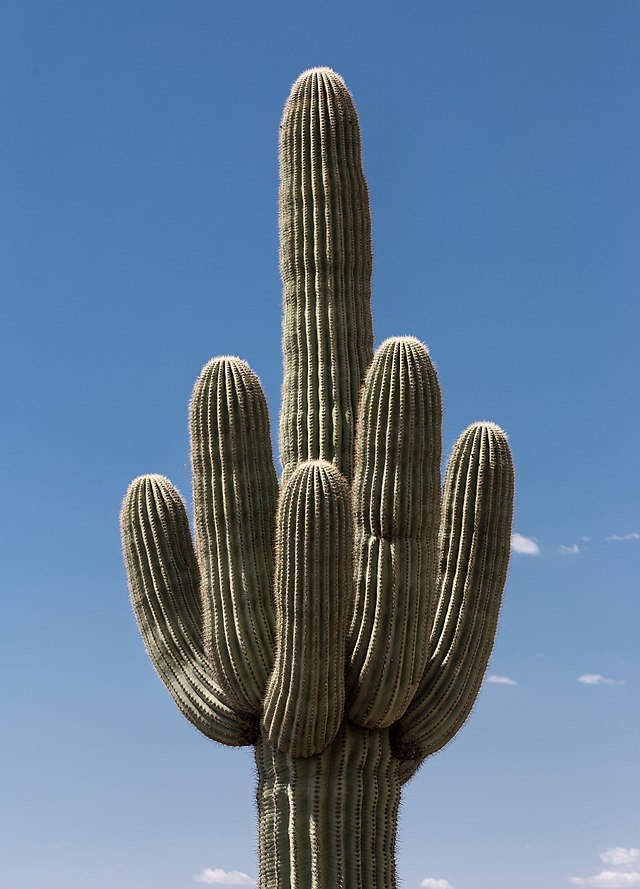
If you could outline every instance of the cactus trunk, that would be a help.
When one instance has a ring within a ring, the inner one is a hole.
[[[369,731],[345,722],[339,736],[320,754],[306,758],[280,753],[264,735],[257,741],[256,758],[259,780],[257,797],[259,824],[260,889],[289,889],[294,886],[315,889],[343,888],[391,889],[395,887],[395,849],[397,818],[400,795],[399,761],[392,755],[388,730]]]

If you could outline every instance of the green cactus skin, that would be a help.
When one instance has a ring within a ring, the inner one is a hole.
[[[440,513],[441,400],[437,376],[425,347],[417,339],[405,337],[387,340],[378,350],[364,382],[357,425],[356,468],[353,489],[355,528],[355,582],[357,593],[351,630],[348,681],[350,692],[349,718],[360,725],[372,728],[392,725],[403,713],[417,689],[426,665],[428,640],[435,607],[436,548]]]
[[[309,757],[324,750],[336,735],[342,723],[345,697],[345,664],[347,621],[352,599],[352,525],[349,487],[335,467],[325,461],[309,461],[298,466],[283,489],[278,518],[276,585],[276,624],[279,628],[276,657],[265,700],[263,722],[268,736],[273,746],[296,757]]]
[[[475,423],[463,432],[454,446],[446,473],[439,547],[441,562],[437,585],[438,595],[437,613],[431,634],[431,655],[418,690],[403,717],[395,728],[395,752],[402,759],[422,759],[440,749],[453,738],[468,716],[477,696],[493,645],[509,560],[514,481],[512,459],[504,434],[494,423]],[[402,775],[409,775],[405,766]]]
[[[282,122],[280,208],[285,367],[280,431],[283,473],[280,496],[272,460],[266,401],[257,377],[240,358],[216,358],[201,371],[190,406],[196,540],[194,547],[182,498],[165,478],[153,474],[132,481],[121,514],[124,552],[134,610],[149,656],[183,714],[208,737],[230,746],[256,745],[260,889],[395,889],[395,840],[401,788],[427,757],[447,744],[468,717],[481,685],[493,643],[509,559],[514,480],[512,460],[504,433],[493,423],[473,423],[454,445],[440,494],[441,400],[437,376],[425,346],[411,336],[386,340],[373,357],[370,303],[371,246],[367,190],[361,167],[358,120],[344,81],[328,68],[306,71],[293,86]]]
[[[346,478],[351,479],[354,429],[361,384],[373,355],[373,333],[370,307],[372,256],[368,191],[362,170],[359,123],[351,96],[341,78],[327,68],[305,72],[294,84],[282,118],[280,146],[281,181],[280,192],[280,230],[284,312],[283,331],[284,373],[280,442],[284,482],[299,463],[307,459],[323,459],[335,463]]]
[[[304,758],[281,753],[262,735],[258,741],[256,756],[259,778],[257,798],[259,818],[260,889],[275,887],[379,887],[395,887],[395,848],[397,817],[401,787],[399,762],[392,753],[389,730],[364,730],[345,720],[337,737],[320,755]]]
[[[202,640],[202,612],[199,595],[199,569],[194,553],[186,511],[181,496],[167,479],[156,474],[135,479],[131,484],[122,508],[121,521],[124,550],[134,611],[150,658],[182,713],[206,736],[227,745],[245,745],[254,742],[258,730],[257,719],[234,707],[226,689],[220,686],[205,655]]]
[[[195,386],[190,409],[195,516],[199,562],[202,568],[203,635],[206,654],[221,682],[241,709],[259,714],[268,677],[273,664],[273,622],[274,518],[277,506],[278,486],[272,458],[268,409],[258,378],[243,360],[227,357],[214,359],[205,366]]]

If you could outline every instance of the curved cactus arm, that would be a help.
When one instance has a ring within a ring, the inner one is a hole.
[[[238,746],[254,743],[257,735],[257,720],[249,714],[239,711],[216,681],[204,654],[200,633],[201,611],[199,596],[199,574],[184,504],[179,494],[167,479],[156,474],[135,479],[129,487],[121,512],[122,538],[133,607],[149,657],[181,712],[206,736],[225,745]]]
[[[345,654],[348,620],[351,608],[352,568],[352,530],[350,497],[347,483],[333,465],[323,460],[300,465],[284,487],[279,508],[276,581],[277,642],[275,664],[265,698],[264,725],[270,741],[280,751],[298,757],[308,757],[321,752],[335,738],[343,719],[345,695]]]
[[[415,761],[402,773],[405,781],[424,758],[440,749],[455,735],[468,716],[477,696],[493,645],[501,600],[509,562],[514,479],[512,459],[504,432],[493,424],[478,423],[471,426],[461,435],[453,449],[445,480],[443,520],[440,535],[439,601],[432,632],[432,653],[419,689],[404,715],[395,728],[394,750],[399,757]]]
[[[197,548],[202,575],[205,651],[221,683],[240,709],[259,714],[268,677],[273,665],[273,604],[274,542],[278,487],[273,462],[267,404],[259,380],[246,363],[236,358],[222,357],[211,360],[204,368],[195,384],[190,410],[195,517]]]
[[[349,638],[350,661],[348,671],[349,718],[357,724],[371,728],[389,726],[401,716],[416,691],[426,665],[430,632],[434,614],[437,564],[437,540],[440,512],[441,398],[437,376],[425,346],[416,339],[407,337],[388,340],[380,347],[367,374],[360,403],[356,440],[356,463],[353,490],[355,533],[355,608]]]
[[[300,461],[322,459],[335,463],[346,478],[351,479],[354,426],[361,383],[372,358],[373,340],[371,309],[371,228],[367,187],[362,170],[359,125],[353,101],[341,77],[326,67],[304,72],[294,84],[282,118],[280,148],[280,244],[284,310],[283,329],[284,373],[280,439],[284,483]]]

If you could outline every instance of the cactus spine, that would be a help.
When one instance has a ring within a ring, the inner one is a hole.
[[[203,369],[190,404],[196,538],[194,547],[182,498],[163,476],[145,476],[132,481],[121,511],[123,542],[133,605],[149,656],[183,714],[207,736],[228,746],[255,744],[258,781],[260,889],[394,889],[396,821],[401,788],[425,758],[452,739],[473,707],[491,651],[508,564],[513,494],[513,465],[504,433],[492,423],[475,423],[459,437],[448,464],[443,495],[440,491],[441,403],[437,376],[425,346],[409,336],[386,341],[373,356],[370,302],[371,253],[368,196],[360,159],[360,133],[353,103],[342,79],[328,68],[306,71],[293,85],[281,126],[280,229],[284,308],[284,379],[280,434],[283,474],[280,494],[272,461],[266,400],[254,372],[240,359],[216,358]]]

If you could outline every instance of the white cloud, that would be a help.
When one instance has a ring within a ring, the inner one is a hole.
[[[591,538],[587,536],[584,535],[580,537],[581,541],[585,542],[590,542],[591,540]]]
[[[559,545],[557,549],[560,554],[567,555],[575,555],[581,552],[580,548],[577,544],[573,544],[569,546],[565,545]]]
[[[627,534],[621,535],[612,534],[606,538],[609,541],[621,541],[640,540],[640,533],[636,532],[632,532]]]
[[[487,683],[498,684],[510,686],[514,686],[518,684],[517,682],[509,677],[505,676],[495,675],[491,675],[487,677]]]
[[[513,552],[521,554],[538,556],[540,553],[540,549],[535,539],[526,537],[518,533],[513,532],[511,539],[511,548]]]
[[[640,849],[634,848],[614,847],[601,852],[599,857],[604,864],[615,866],[629,866],[640,860]]]
[[[454,889],[450,882],[445,879],[425,878],[420,885],[426,889]]]
[[[256,880],[245,873],[238,871],[226,871],[221,868],[206,868],[193,877],[194,881],[206,884],[215,885],[238,886],[256,886]]]
[[[628,889],[628,887],[636,887],[640,886],[640,872],[627,872],[604,871],[594,876],[585,878],[577,877],[570,877],[569,882],[574,885],[594,887],[597,889]]]
[[[579,676],[577,681],[583,684],[590,685],[599,685],[603,684],[610,685],[623,685],[625,680],[618,680],[604,677],[600,674],[594,674],[586,673]]]

